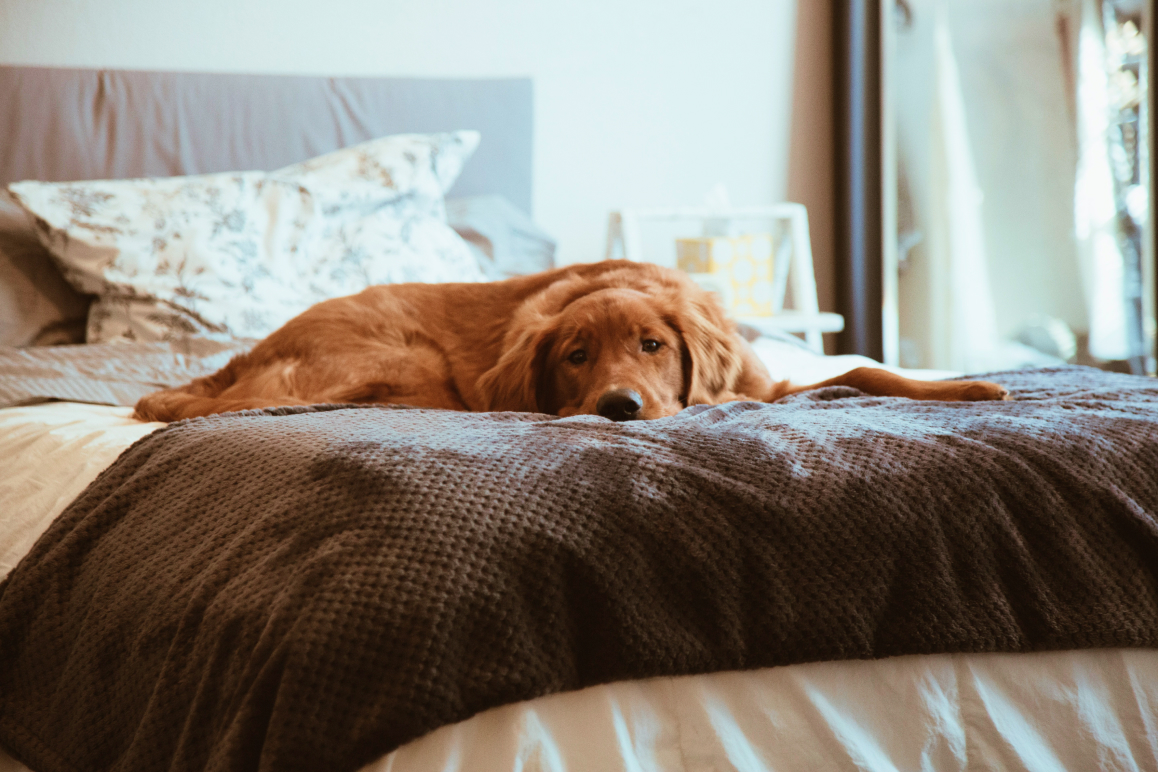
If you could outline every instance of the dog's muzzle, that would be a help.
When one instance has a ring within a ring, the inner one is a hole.
[[[599,399],[596,406],[596,410],[599,415],[614,421],[622,421],[637,420],[643,405],[643,399],[638,392],[628,389],[614,389],[603,394]]]

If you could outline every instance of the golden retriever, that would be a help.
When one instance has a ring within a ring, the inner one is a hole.
[[[1008,394],[1000,385],[979,381],[923,382],[871,368],[860,368],[819,384],[799,385],[774,381],[715,298],[678,271],[644,263],[606,260],[492,283],[382,285],[315,305],[215,373],[187,385],[150,394],[137,403],[135,416],[142,420],[168,421],[244,409],[323,403],[387,403],[468,411],[526,411],[568,416],[591,413],[616,421],[668,417],[688,406],[742,400],[769,402],[802,390],[831,385],[849,385],[869,394],[928,400],[999,400]]]

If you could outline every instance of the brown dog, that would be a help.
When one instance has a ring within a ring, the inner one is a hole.
[[[879,369],[860,368],[819,384],[800,386],[774,381],[715,299],[680,272],[644,263],[609,261],[572,266],[525,277],[490,283],[384,285],[371,287],[356,295],[318,303],[213,375],[141,398],[135,409],[139,419],[165,421],[253,408],[323,403],[391,403],[458,410],[543,412],[560,415],[597,414],[616,421],[668,417],[689,405],[744,400],[770,402],[797,391],[829,385],[848,385],[872,395],[931,400],[997,400],[1008,392],[997,384],[978,381],[928,382],[911,380]]]

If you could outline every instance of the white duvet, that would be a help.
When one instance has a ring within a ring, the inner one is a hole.
[[[624,772],[727,770],[1041,770],[1158,770],[1158,650],[1089,650],[1055,653],[915,656],[873,661],[830,662],[749,671],[615,683],[497,708],[415,740],[365,768],[377,772],[422,772],[554,770]],[[60,512],[127,447],[161,425],[133,422],[130,408],[56,403],[0,410],[0,577],[7,574]],[[756,348],[777,378],[813,383],[869,361],[856,357],[819,357],[787,345],[760,341]],[[27,769],[0,752],[0,772]]]

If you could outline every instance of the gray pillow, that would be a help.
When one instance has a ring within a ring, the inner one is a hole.
[[[83,342],[88,308],[91,297],[76,292],[65,280],[46,249],[42,246],[27,215],[6,190],[0,189],[0,345],[13,346],[46,345]]]
[[[492,280],[499,280],[554,268],[555,240],[545,232],[528,216],[502,196],[487,195],[446,200],[447,222],[472,248],[485,275]]]

